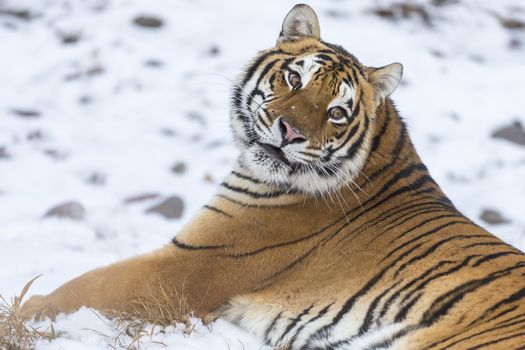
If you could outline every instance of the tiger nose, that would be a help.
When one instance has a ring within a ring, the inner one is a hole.
[[[296,129],[295,129],[287,122],[282,118],[280,118],[279,121],[279,125],[283,141],[283,145],[287,144],[294,143],[302,142],[306,140],[306,137],[302,134]]]

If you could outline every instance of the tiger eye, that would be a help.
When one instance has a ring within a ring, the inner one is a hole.
[[[290,84],[293,88],[296,88],[300,86],[301,84],[301,78],[298,73],[291,72],[289,75],[288,79]]]
[[[346,117],[347,113],[346,112],[343,108],[339,107],[333,107],[329,112],[329,118],[335,121],[339,121]]]

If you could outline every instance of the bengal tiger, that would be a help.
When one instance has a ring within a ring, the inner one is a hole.
[[[525,255],[478,226],[460,213],[443,193],[418,156],[402,120],[389,97],[400,82],[403,66],[397,62],[380,68],[367,67],[340,46],[321,41],[318,17],[310,7],[300,4],[287,14],[275,47],[260,52],[245,68],[232,92],[231,125],[240,153],[235,167],[210,202],[182,229],[168,246],[154,252],[92,271],[72,280],[46,296],[35,296],[23,305],[24,315],[68,313],[87,306],[109,313],[131,310],[134,298],[157,298],[161,284],[176,298],[181,292],[195,314],[207,320],[222,317],[257,335],[266,344],[293,349],[470,349],[525,349]]]

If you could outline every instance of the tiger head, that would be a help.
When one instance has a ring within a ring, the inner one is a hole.
[[[324,42],[320,38],[320,28],[316,14],[309,6],[300,4],[294,7],[285,18],[275,47],[261,52],[247,65],[234,89],[232,100],[232,115],[231,122],[235,140],[241,150],[240,163],[262,181],[280,188],[314,195],[338,190],[343,185],[351,181],[362,169],[368,156],[374,133],[376,108],[396,89],[402,75],[402,64],[395,63],[379,68],[366,67],[342,47]]]

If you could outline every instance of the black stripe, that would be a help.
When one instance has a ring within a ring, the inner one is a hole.
[[[431,206],[426,206],[418,210],[415,210],[408,213],[397,218],[382,231],[379,234],[378,232],[370,242],[371,243],[380,237],[384,234],[389,232],[394,228],[398,228],[402,225],[415,218],[421,219],[422,216],[426,214],[441,214],[424,220],[419,222],[408,230],[402,232],[401,236],[404,236],[408,233],[429,223],[433,221],[444,219],[456,218],[460,218],[462,214],[450,213],[447,207],[445,207],[440,203],[435,203]],[[399,236],[389,241],[388,246],[401,237]],[[397,220],[399,219],[403,219],[399,222]]]
[[[499,308],[503,306],[508,304],[517,302],[525,298],[525,288],[522,288],[508,297],[500,301],[492,306],[486,310],[484,312],[479,318],[472,322],[472,324],[474,324],[484,319],[491,313],[492,313]]]
[[[251,177],[244,174],[242,174],[236,171],[232,171],[231,173],[237,177],[242,179],[247,180],[255,184],[260,184],[261,182],[257,179]]]
[[[273,273],[262,281],[262,283],[266,283],[273,279],[290,270],[308,257],[315,251],[317,250],[318,246],[315,246],[303,254],[283,268]]]
[[[357,125],[354,126],[347,135],[344,141],[339,145],[335,148],[334,147],[333,152],[335,152],[343,148],[348,143],[358,130],[360,125],[360,121],[357,121]],[[366,131],[368,127],[368,119],[366,119],[365,122],[363,133],[366,134]],[[357,106],[358,108],[361,102],[360,103],[359,101]],[[361,137],[363,137],[362,134]]]
[[[479,235],[458,235],[444,239],[439,241],[434,244],[421,254],[414,257],[408,261],[404,263],[395,271],[394,276],[395,278],[406,268],[415,262],[421,260],[425,258],[436,251],[439,247],[451,241],[459,239],[472,239],[484,237],[488,235],[483,234]]]
[[[387,104],[385,103],[384,107],[385,113],[385,121],[384,121],[382,126],[378,133],[376,134],[372,143],[371,152],[374,152],[379,148],[381,140],[383,136],[386,132],[388,130],[388,126],[390,122],[392,117]]]
[[[299,315],[290,322],[281,336],[275,343],[278,344],[282,341],[287,334],[295,327],[302,318],[304,316],[308,314],[313,307],[314,307],[315,303],[313,303],[308,307],[303,310]]]
[[[270,51],[264,53],[256,59],[256,60],[248,69],[244,78],[242,82],[242,86],[244,86],[252,77],[264,60],[265,60],[269,57],[274,56],[272,55],[283,53],[283,51],[279,49]]]
[[[450,275],[461,270],[470,263],[472,259],[477,257],[480,255],[470,255],[465,258],[462,262],[447,270],[439,273],[431,277],[420,283],[410,292],[406,294],[400,302],[402,304],[406,303],[412,296],[432,282],[442,277],[445,277]]]
[[[346,158],[350,159],[354,158],[355,154],[360,150],[363,143],[367,134],[367,130],[369,125],[369,121],[368,116],[365,115],[365,124],[362,132],[361,133],[360,137],[353,143],[345,156]]]
[[[446,345],[447,349],[462,342],[466,341],[484,334],[492,332],[505,328],[513,326],[517,324],[523,323],[523,319],[522,321],[518,321],[507,324],[494,327],[485,330],[471,335],[457,340],[451,343]]]
[[[186,250],[191,250],[195,251],[200,250],[209,250],[222,249],[230,247],[230,246],[226,244],[220,245],[207,245],[195,246],[191,245],[178,241],[176,237],[172,238],[172,243],[177,247]]]
[[[458,302],[462,300],[466,295],[475,292],[481,288],[501,278],[509,275],[513,270],[525,267],[525,262],[521,262],[513,266],[490,274],[486,277],[479,279],[470,280],[443,294],[437,298],[423,315],[420,323],[422,326],[429,327],[447,314],[450,309]]]
[[[294,344],[298,336],[305,326],[319,319],[325,315],[329,310],[333,303],[330,304],[326,306],[321,310],[319,312],[316,316],[312,318],[298,328],[294,335],[289,341],[289,348],[291,349],[295,349]]]
[[[424,280],[429,282],[426,283],[430,283],[429,280],[435,279],[435,277],[425,280],[428,276],[445,265],[453,263],[451,260],[447,260],[445,261],[441,261],[436,265],[426,270],[426,271],[410,281],[391,295],[384,304],[377,317],[376,324],[380,324],[382,319],[390,309],[393,304],[400,296],[403,292],[407,290],[413,286],[418,282]],[[421,286],[414,288],[417,290],[421,290]]]
[[[294,206],[298,203],[276,204],[258,204],[260,203],[252,204],[246,203],[235,199],[230,197],[223,194],[216,194],[217,197],[222,198],[230,202],[235,204],[244,209],[248,208],[255,209],[266,209],[281,208]]]
[[[359,235],[364,232],[368,232],[370,228],[374,228],[373,237],[368,243],[369,245],[379,238],[379,237],[388,232],[394,227],[399,227],[402,223],[396,224],[399,219],[403,219],[406,215],[413,214],[413,217],[429,212],[433,213],[440,212],[442,208],[438,207],[435,202],[421,202],[421,197],[416,199],[407,201],[403,204],[411,204],[405,206],[401,205],[400,208],[394,211],[385,211],[380,215],[372,219],[369,219],[359,226],[353,229],[354,237]],[[377,227],[388,227],[376,234]],[[403,212],[408,211],[407,214]],[[388,223],[385,221],[389,220]],[[413,210],[415,208],[418,210]]]
[[[214,206],[204,205],[203,207],[216,213],[226,216],[230,218],[234,217],[233,216],[227,213],[222,210],[215,207]]]
[[[402,307],[395,316],[394,321],[394,322],[398,323],[404,320],[409,311],[410,311],[421,298],[424,292],[420,291],[419,291],[412,300],[411,300]]]
[[[515,251],[503,251],[505,252],[501,252],[488,255],[485,256],[476,261],[473,266],[478,266],[489,261],[502,257],[512,255],[523,255],[523,253]]]
[[[465,350],[474,350],[486,347],[490,345],[496,344],[504,341],[509,340],[513,338],[520,337],[522,336],[525,337],[525,332],[521,332],[523,333],[519,333],[504,337],[500,338],[487,342],[484,343],[474,347],[471,347]]]
[[[491,322],[508,314],[514,311],[518,308],[518,305],[515,305],[511,307],[502,311],[494,316],[487,320],[487,322]],[[502,321],[505,322],[507,321]]]
[[[512,247],[507,244],[507,243],[495,241],[491,241],[493,242],[482,242],[474,243],[463,247],[466,248],[470,248],[480,246],[501,246]]]
[[[408,245],[416,242],[420,239],[438,232],[446,228],[454,225],[465,224],[469,224],[469,222],[458,220],[456,221],[451,221],[441,225],[431,230],[423,232],[423,233],[403,243],[386,254],[386,257],[390,257],[392,254]],[[394,240],[390,241],[393,242]]]
[[[221,186],[235,192],[241,193],[249,196],[250,197],[258,199],[259,198],[276,198],[282,195],[286,194],[287,193],[279,191],[277,192],[272,192],[262,193],[250,191],[249,189],[245,188],[243,188],[231,185],[225,182],[224,182],[219,186]]]
[[[265,343],[269,343],[269,337],[270,333],[276,325],[276,324],[281,317],[283,313],[283,311],[281,311],[273,320],[265,331],[264,340]]]
[[[388,155],[391,156],[391,160],[382,167],[369,176],[370,182],[378,176],[385,174],[386,170],[394,166],[399,160],[404,159],[400,156],[400,152],[406,141],[407,137],[407,131],[403,124],[401,125],[397,136],[397,140],[393,150],[388,152]]]

